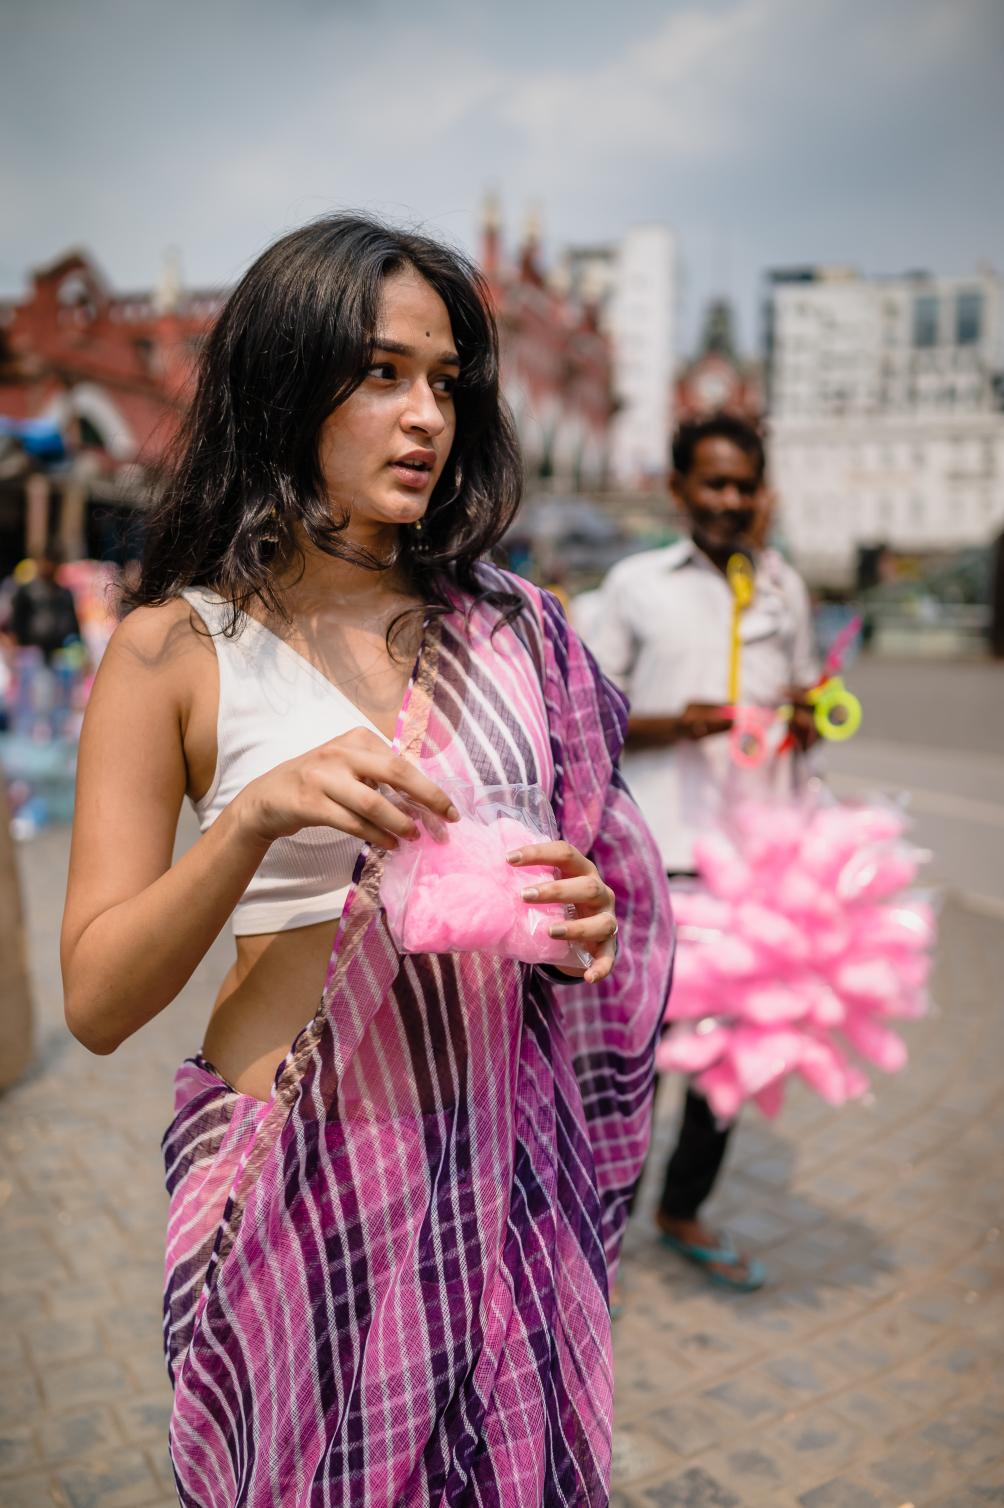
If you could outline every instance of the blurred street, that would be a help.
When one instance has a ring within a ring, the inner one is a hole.
[[[847,673],[867,708],[863,734],[832,757],[833,784],[840,793],[905,792],[920,840],[935,852],[930,877],[945,887],[934,1015],[906,1029],[912,1064],[864,1105],[835,1112],[807,1093],[794,1093],[777,1123],[747,1115],[710,1214],[767,1263],[770,1282],[760,1293],[740,1297],[713,1289],[656,1244],[645,1197],[629,1233],[622,1272],[625,1306],[617,1327],[616,1508],[785,1508],[971,1508],[1004,1501],[1004,1240],[999,1239],[1004,1178],[1004,1012],[1004,669],[990,665],[864,660]],[[174,1502],[165,1446],[169,1401],[160,1340],[162,1228],[166,1210],[158,1141],[170,1117],[171,1078],[178,1060],[197,1049],[210,998],[229,958],[230,936],[217,943],[178,1003],[108,1060],[88,1056],[63,1027],[57,949],[68,842],[66,829],[47,829],[19,848],[36,1003],[37,1060],[27,1079],[0,1099],[0,1506],[9,1508],[158,1508]],[[677,1096],[665,1094],[652,1162],[656,1174],[672,1136]]]

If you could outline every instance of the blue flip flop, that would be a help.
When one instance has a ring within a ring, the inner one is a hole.
[[[707,1269],[705,1275],[712,1284],[738,1292],[752,1292],[763,1286],[767,1275],[763,1266],[757,1259],[745,1260],[745,1277],[730,1277],[726,1274],[709,1270],[709,1264],[737,1264],[744,1261],[727,1237],[719,1237],[720,1243],[718,1247],[707,1247],[685,1242],[661,1230],[659,1234],[660,1243],[692,1263]]]

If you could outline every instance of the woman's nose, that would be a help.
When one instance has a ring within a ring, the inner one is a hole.
[[[443,431],[446,421],[435,394],[427,382],[421,381],[413,384],[409,390],[407,406],[402,416],[403,427],[407,429],[420,429],[430,435],[437,435]]]

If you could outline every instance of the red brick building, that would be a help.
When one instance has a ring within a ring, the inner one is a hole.
[[[168,263],[157,289],[139,294],[114,294],[89,256],[76,250],[33,274],[24,299],[0,301],[0,578],[25,554],[38,552],[49,538],[58,538],[68,557],[126,558],[137,549],[136,519],[148,500],[148,471],[164,456],[190,394],[194,357],[225,294],[182,290],[176,266]],[[489,210],[484,227],[483,261],[500,321],[505,386],[523,439],[529,477],[573,488],[601,485],[605,477],[612,390],[610,351],[591,310],[576,303],[542,273],[538,240],[532,230],[510,263],[503,258],[497,216]]]
[[[33,274],[26,298],[0,302],[0,571],[55,536],[71,558],[82,554],[113,555],[131,511],[146,501],[145,470],[161,458],[187,401],[194,357],[205,328],[220,303],[220,294],[183,292],[170,263],[154,293],[114,294],[92,261],[83,252],[72,252]]]
[[[576,491],[604,487],[609,469],[610,425],[614,410],[612,354],[608,338],[598,327],[598,309],[571,296],[559,277],[544,275],[537,225],[531,220],[521,247],[507,260],[503,248],[497,208],[490,200],[484,215],[481,264],[494,295],[501,334],[504,387],[519,429],[529,479]]]

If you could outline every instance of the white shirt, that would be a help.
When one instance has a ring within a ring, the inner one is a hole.
[[[689,539],[627,558],[612,569],[585,615],[584,634],[603,671],[625,691],[637,716],[679,715],[690,702],[727,705],[733,599],[727,579]],[[725,801],[777,791],[794,779],[791,756],[766,761],[754,771],[737,768],[731,757],[727,733],[663,748],[625,752],[624,774],[659,843],[667,870],[692,870],[694,837],[716,819]],[[787,700],[791,686],[811,686],[818,677],[808,592],[800,578],[776,551],[766,550],[757,555],[755,599],[741,617],[740,703],[774,707]]]

